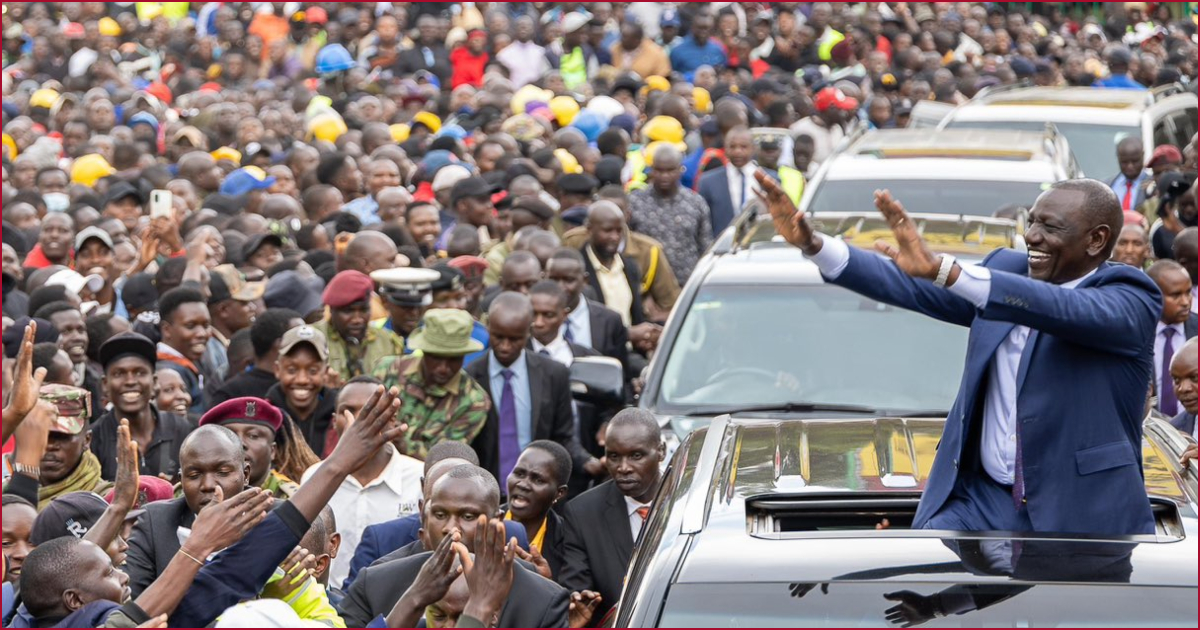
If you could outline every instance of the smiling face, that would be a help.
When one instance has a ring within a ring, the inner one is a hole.
[[[160,411],[171,413],[182,416],[186,415],[188,410],[191,406],[192,400],[189,392],[181,376],[173,370],[163,369],[156,373],[158,387],[156,399],[156,405]]]
[[[1030,213],[1030,223],[1025,235],[1029,253],[1029,274],[1031,278],[1061,284],[1080,278],[1095,268],[1108,253],[1108,245],[1111,238],[1111,227],[1106,224],[1096,225],[1083,206],[1085,195],[1081,190],[1053,189],[1041,194]]]
[[[296,410],[307,410],[316,406],[318,397],[326,383],[326,363],[314,349],[305,343],[294,347],[288,354],[280,356],[276,363],[275,373],[288,405]]]
[[[210,335],[210,316],[206,304],[199,302],[181,304],[170,319],[161,322],[162,341],[195,363],[200,361],[204,354]]]
[[[110,283],[114,276],[115,259],[112,250],[104,242],[94,238],[86,241],[81,249],[76,252],[76,269],[83,274],[96,274],[104,278],[106,284]]]
[[[166,388],[165,380],[161,382],[156,380],[154,367],[141,357],[127,355],[111,362],[106,366],[103,382],[105,394],[119,416],[132,418],[142,413],[153,399],[156,383],[162,388]],[[171,388],[182,390],[189,403],[181,409],[184,414],[191,402],[183,383],[182,377],[172,370],[162,370],[164,377],[172,380]],[[165,407],[161,390],[157,399],[160,411],[176,412],[174,403]]]
[[[509,499],[509,509],[516,520],[530,520],[544,518],[554,504],[565,496],[567,488],[564,480],[556,479],[555,460],[551,454],[540,448],[527,448],[521,454],[507,480],[507,492]]]
[[[43,219],[38,241],[41,246],[46,257],[52,261],[66,261],[69,255],[74,235],[73,222],[69,216],[63,213],[50,213]]]
[[[73,364],[81,364],[87,360],[88,335],[85,322],[81,313],[76,309],[61,311],[50,316],[49,320],[59,332],[58,346],[67,353]]]

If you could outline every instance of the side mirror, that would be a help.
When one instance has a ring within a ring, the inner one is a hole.
[[[624,373],[621,363],[616,359],[609,357],[579,357],[574,360],[570,368],[570,383],[572,396],[577,401],[591,403],[598,406],[620,406],[624,404],[624,395],[623,391]]]

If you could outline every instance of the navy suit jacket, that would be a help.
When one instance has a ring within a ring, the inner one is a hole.
[[[1195,429],[1197,418],[1197,414],[1189,413],[1185,410],[1180,413],[1170,420],[1170,424],[1183,433],[1190,436]]]
[[[709,207],[714,238],[720,235],[742,211],[742,207],[735,207],[736,201],[730,198],[728,173],[727,169],[723,167],[705,173],[700,176],[698,191]],[[772,179],[778,181],[780,176],[774,171],[763,169]],[[753,198],[753,192],[749,191],[744,203],[749,203]]]
[[[884,257],[851,247],[849,264],[833,283],[885,303],[919,312],[935,319],[971,328],[964,372],[957,399],[950,410],[936,457],[913,524],[921,528],[945,504],[960,474],[986,475],[980,460],[980,430],[988,374],[995,352],[1016,324],[1031,328],[1017,375],[1017,410],[1029,517],[1036,531],[1105,534],[1153,534],[1153,518],[1145,489],[1141,461],[1142,424],[1147,382],[1151,379],[1155,324],[1161,311],[1161,293],[1143,272],[1123,264],[1104,263],[1073,290],[1028,278],[1027,255],[1011,250],[996,250],[982,262],[992,273],[989,300],[983,309],[928,281],[913,279]]]
[[[420,514],[411,514],[406,516],[368,526],[363,531],[360,541],[354,552],[348,575],[341,588],[345,592],[349,592],[350,588],[359,572],[377,560],[417,540],[420,527]],[[528,552],[529,546],[527,534],[523,526],[513,521],[505,521],[506,538],[516,538],[519,545]]]

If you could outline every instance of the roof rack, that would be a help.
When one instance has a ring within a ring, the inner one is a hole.
[[[1152,104],[1177,94],[1183,93],[1187,90],[1182,83],[1176,82],[1169,84],[1155,87],[1150,90],[1150,99]]]

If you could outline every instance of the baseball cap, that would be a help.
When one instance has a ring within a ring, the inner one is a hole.
[[[451,188],[460,181],[464,180],[471,177],[471,171],[464,166],[456,164],[449,164],[439,169],[434,176],[432,183],[432,189],[436,192]]]
[[[836,107],[843,110],[852,111],[857,109],[859,104],[857,99],[845,95],[840,89],[833,87],[827,87],[820,90],[817,94],[814,100],[814,105],[818,111],[826,111],[832,107]]]
[[[280,343],[280,356],[285,356],[298,346],[305,344],[310,345],[323,361],[327,359],[327,341],[323,333],[318,329],[307,325],[290,328],[283,336]]]
[[[209,304],[214,304],[231,299],[244,302],[255,301],[262,297],[265,290],[265,282],[247,282],[243,275],[234,265],[224,264],[216,267],[211,275],[210,299]]]
[[[106,231],[95,226],[88,226],[76,234],[75,241],[75,250],[78,252],[89,239],[98,239],[103,243],[111,250],[115,247],[110,234]]]
[[[40,545],[56,538],[71,536],[80,540],[100,521],[109,504],[98,494],[88,491],[79,491],[62,495],[52,500],[38,515],[30,531],[30,542],[35,545]]]
[[[227,176],[220,188],[220,193],[231,195],[241,195],[257,190],[266,190],[276,182],[276,178],[268,175],[258,167],[249,166],[235,170]],[[240,163],[240,154],[236,161]]]
[[[82,433],[88,426],[88,419],[91,414],[90,392],[82,388],[53,383],[42,385],[39,391],[39,398],[56,406],[57,418],[50,426],[50,431],[75,435]]]
[[[78,295],[85,287],[93,293],[100,290],[104,284],[104,280],[101,276],[94,274],[84,276],[73,270],[67,269],[63,269],[51,275],[44,284],[48,286],[60,285],[65,287],[70,291]]]
[[[99,362],[104,367],[121,358],[132,355],[142,359],[152,366],[156,364],[157,359],[155,343],[143,335],[135,332],[126,332],[115,335],[102,344],[99,351]]]
[[[154,276],[146,273],[138,273],[129,277],[122,288],[122,299],[126,307],[141,311],[157,309],[158,292],[154,284]]]
[[[470,177],[454,184],[451,194],[449,203],[452,208],[459,199],[473,197],[490,197],[493,191],[491,186],[481,177]]]

